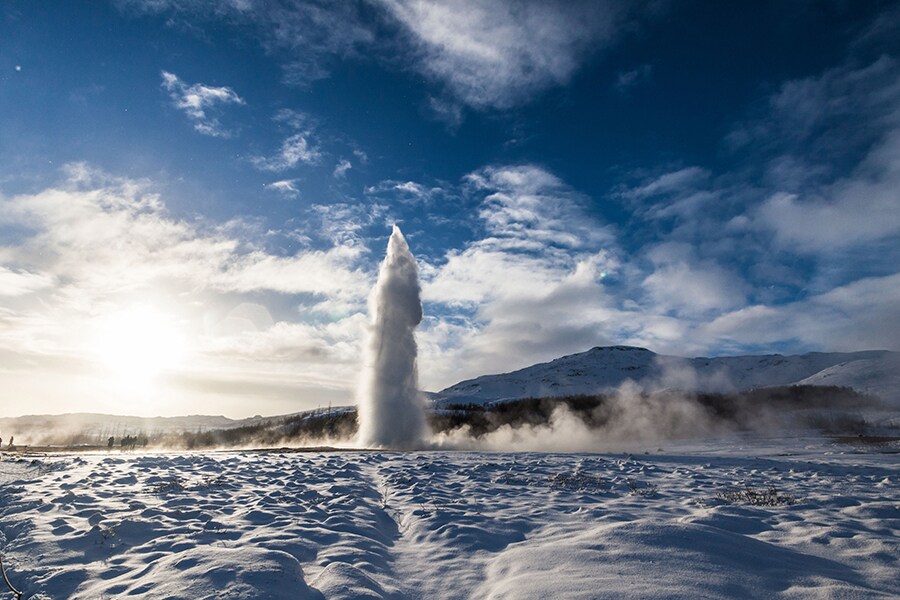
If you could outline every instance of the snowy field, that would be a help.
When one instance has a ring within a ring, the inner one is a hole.
[[[0,462],[0,547],[11,581],[30,598],[443,598],[689,598],[756,597],[863,598],[900,596],[900,462],[897,447],[851,446],[820,440],[759,440],[668,445],[645,454],[565,454],[450,452],[382,453],[377,452],[152,454],[4,456]]]

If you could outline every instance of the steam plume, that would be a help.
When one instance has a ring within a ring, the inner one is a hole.
[[[417,349],[413,331],[423,318],[416,262],[399,228],[395,225],[388,244],[386,257],[381,265],[377,283],[369,299],[370,331],[359,398],[359,443],[367,447],[411,448],[420,446],[427,434],[424,404],[418,390],[416,362]]]

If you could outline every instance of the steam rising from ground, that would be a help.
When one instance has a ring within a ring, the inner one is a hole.
[[[586,452],[632,449],[648,443],[671,439],[721,435],[731,431],[731,427],[711,416],[701,405],[681,393],[647,394],[635,383],[629,381],[624,384],[600,406],[593,410],[592,419],[603,425],[592,426],[564,405],[558,406],[551,415],[549,422],[536,425],[504,426],[482,436],[475,436],[465,427],[436,435],[435,444],[442,448],[506,451]]]
[[[680,360],[659,365],[658,377],[641,385],[629,380],[612,393],[598,389],[598,395],[566,398],[524,399],[482,408],[436,409],[432,415],[433,436],[427,426],[425,407],[416,385],[416,348],[413,333],[422,316],[415,262],[399,230],[394,230],[371,302],[372,325],[358,408],[345,407],[270,418],[232,428],[202,430],[197,424],[188,428],[183,417],[163,431],[158,420],[110,416],[115,422],[103,422],[103,415],[74,415],[0,420],[6,444],[14,434],[17,446],[38,443],[107,450],[106,438],[115,434],[113,450],[172,449],[311,447],[357,448],[362,446],[401,449],[445,449],[507,451],[583,452],[639,451],[657,447],[666,440],[719,437],[737,432],[818,431],[827,435],[900,437],[899,408],[847,388],[820,386],[781,386],[739,392],[723,373],[704,381]],[[723,392],[694,392],[717,387]]]
[[[535,424],[505,424],[479,435],[467,425],[434,434],[433,443],[437,448],[500,451],[593,452],[636,450],[668,440],[720,437],[743,431],[767,432],[800,428],[841,434],[870,432],[897,436],[897,411],[887,413],[874,399],[860,395],[851,399],[850,405],[833,402],[833,390],[820,388],[800,406],[768,401],[763,392],[753,401],[721,405],[724,414],[701,402],[696,394],[684,390],[698,389],[698,377],[691,369],[679,364],[660,364],[660,378],[645,388],[629,379],[588,413],[575,411],[562,402],[554,409],[548,421]],[[716,385],[723,390],[736,389],[725,377],[717,375]]]
[[[422,308],[416,262],[399,228],[394,226],[388,245],[386,256],[381,266],[377,283],[369,299],[371,327],[358,402],[359,427],[358,442],[365,447],[412,448],[421,446],[427,434],[424,402],[418,390],[416,362],[417,349],[414,334],[415,327],[422,321]]]

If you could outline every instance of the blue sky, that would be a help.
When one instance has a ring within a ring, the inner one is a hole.
[[[233,416],[280,413],[352,400],[366,325],[366,300],[393,223],[399,223],[420,263],[426,318],[419,332],[421,384],[433,390],[482,373],[510,370],[603,344],[637,344],[665,353],[696,355],[900,348],[900,5],[889,2],[515,2],[370,0],[344,3],[176,0],[121,0],[110,2],[6,2],[0,10],[0,356],[0,383],[20,401],[0,407],[1,414],[87,410],[140,414],[223,413]]]

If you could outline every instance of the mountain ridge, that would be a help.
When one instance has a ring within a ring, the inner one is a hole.
[[[611,392],[630,380],[646,390],[677,389],[696,391],[738,391],[761,387],[798,384],[819,385],[843,385],[864,392],[873,392],[885,399],[894,399],[900,389],[900,380],[894,382],[891,364],[900,363],[900,353],[883,350],[870,350],[854,352],[812,352],[795,355],[771,354],[689,358],[658,354],[646,348],[619,345],[594,347],[584,352],[567,355],[506,373],[485,375],[457,383],[430,395],[436,406],[463,403],[479,403],[527,397],[550,397]],[[875,380],[863,381],[870,372],[877,373]],[[857,369],[859,361],[866,361],[867,369]],[[830,369],[828,373],[816,379],[816,375]]]

